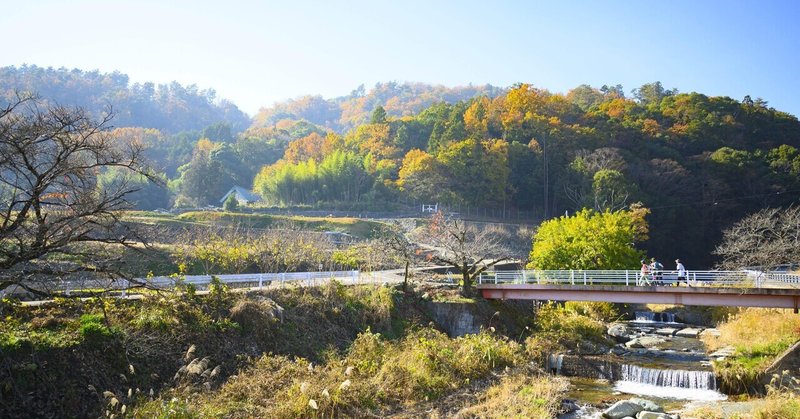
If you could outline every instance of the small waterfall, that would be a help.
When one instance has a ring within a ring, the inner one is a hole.
[[[637,311],[635,314],[635,322],[656,322],[671,323],[675,323],[675,313],[669,313],[663,312],[657,313],[648,311],[642,312]]]
[[[716,378],[712,372],[704,371],[672,370],[664,370],[647,368],[633,365],[623,364],[620,369],[620,380],[615,383],[615,389],[622,392],[646,396],[656,396],[664,398],[671,398],[689,400],[704,400],[708,401],[723,400],[728,398],[717,391]]]
[[[563,363],[564,354],[549,354],[547,361],[547,371],[556,374],[560,374]]]
[[[716,378],[712,372],[704,371],[672,370],[664,370],[647,368],[633,365],[623,364],[620,371],[621,375],[621,380],[641,383],[664,387],[673,387],[693,389],[712,390],[717,390]]]

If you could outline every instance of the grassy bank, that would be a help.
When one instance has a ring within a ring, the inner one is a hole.
[[[516,339],[502,335],[497,315],[494,320],[498,330],[452,339],[437,329],[425,312],[420,293],[402,293],[393,288],[377,286],[347,287],[335,282],[323,287],[274,290],[263,293],[229,293],[222,284],[213,286],[209,295],[163,295],[140,300],[61,300],[43,307],[21,307],[3,303],[0,330],[0,382],[7,383],[0,392],[4,416],[38,416],[95,417],[107,414],[142,417],[261,417],[404,415],[435,411],[441,415],[488,416],[489,410],[532,417],[552,417],[566,385],[531,366],[530,350]],[[482,299],[474,304],[491,305]]]
[[[728,346],[736,348],[736,355],[721,361],[714,361],[714,368],[722,382],[723,390],[730,393],[755,393],[759,390],[758,379],[767,367],[783,352],[800,339],[800,317],[788,310],[756,309],[752,308],[744,310],[718,325],[719,337],[703,334],[703,340],[709,351]]]

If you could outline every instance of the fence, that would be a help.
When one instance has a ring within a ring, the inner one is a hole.
[[[651,273],[643,277],[639,270],[524,270],[522,271],[507,271],[483,272],[478,279],[478,284],[526,283],[545,284],[580,285],[624,285],[628,286],[641,285],[669,285],[681,282],[694,286],[707,286],[753,288],[769,287],[776,288],[800,286],[800,275],[772,272],[744,271],[687,271],[686,278],[679,278],[676,271],[663,271]]]
[[[51,282],[47,284],[46,290],[51,293],[62,293],[66,295],[77,292],[86,291],[116,291],[125,296],[130,288],[139,284],[144,284],[149,288],[156,289],[171,290],[184,285],[192,285],[199,288],[207,287],[214,276],[231,288],[258,288],[295,286],[302,287],[316,286],[321,285],[331,280],[336,280],[348,285],[376,283],[393,283],[401,280],[394,271],[362,272],[353,269],[352,271],[298,272],[236,274],[209,275],[165,276],[146,278],[140,278],[130,281],[123,279],[89,279]],[[14,289],[10,287],[5,293],[11,295],[25,292],[20,288]],[[0,292],[0,298],[4,295]]]

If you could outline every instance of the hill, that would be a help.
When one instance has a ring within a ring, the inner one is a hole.
[[[115,113],[114,125],[120,127],[134,127],[155,128],[167,133],[174,133],[187,130],[197,130],[225,121],[238,131],[247,127],[250,118],[235,105],[225,99],[217,99],[214,89],[200,89],[195,85],[184,86],[174,81],[168,84],[140,83],[131,84],[128,76],[119,72],[105,73],[75,69],[44,67],[32,65],[23,65],[19,67],[10,66],[0,68],[0,97],[9,98],[15,91],[36,93],[48,102],[83,107],[96,115],[106,111],[110,105]]]
[[[370,115],[376,107],[381,106],[386,110],[389,116],[397,117],[412,116],[438,102],[454,103],[481,96],[495,97],[503,93],[506,89],[490,85],[450,87],[420,83],[404,83],[389,82],[376,84],[368,93],[362,85],[346,96],[326,100],[320,96],[305,96],[279,103],[267,108],[262,108],[253,119],[253,127],[272,126],[282,120],[305,120],[317,125],[339,132],[343,132],[369,121]]]

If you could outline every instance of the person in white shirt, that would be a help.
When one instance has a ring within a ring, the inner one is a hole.
[[[676,269],[678,274],[678,282],[679,284],[682,280],[686,281],[687,285],[689,285],[687,274],[687,272],[684,266],[681,262],[679,258],[675,260],[676,265]]]

